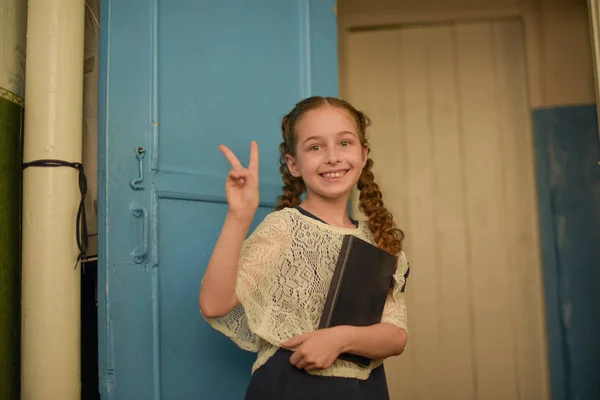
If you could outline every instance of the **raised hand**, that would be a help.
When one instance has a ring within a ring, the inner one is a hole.
[[[259,204],[259,175],[258,166],[259,162],[258,147],[257,142],[251,142],[250,157],[248,168],[243,167],[236,156],[229,148],[224,145],[219,146],[219,150],[225,155],[232,167],[226,179],[226,195],[230,213],[243,217],[252,218]]]

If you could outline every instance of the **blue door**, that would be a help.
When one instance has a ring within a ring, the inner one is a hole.
[[[282,117],[299,100],[310,95],[337,95],[337,45],[334,0],[218,0],[106,0],[102,1],[101,46],[99,170],[99,368],[101,393],[104,399],[242,399],[255,355],[244,352],[209,327],[201,317],[197,303],[199,284],[226,213],[224,186],[228,163],[216,147],[222,143],[227,145],[247,164],[251,139],[260,142],[261,205],[255,224],[272,210],[282,185],[278,170],[279,125]]]

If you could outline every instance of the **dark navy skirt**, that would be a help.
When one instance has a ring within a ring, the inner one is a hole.
[[[341,399],[348,400],[389,400],[389,396],[385,373],[383,365],[373,370],[368,379],[362,380],[351,378],[327,377],[311,375],[305,370],[297,368],[290,363],[291,351],[280,348],[265,364],[255,371],[250,380],[245,399],[250,400],[294,400],[298,399],[323,400]]]

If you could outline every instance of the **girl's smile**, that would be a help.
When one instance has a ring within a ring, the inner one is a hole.
[[[359,178],[366,161],[366,149],[361,143],[355,121],[348,112],[338,107],[326,106],[307,112],[297,124],[297,150],[295,156],[288,155],[286,159],[290,171],[294,176],[302,178],[310,195],[331,199],[338,199],[347,197]]]
[[[331,171],[325,172],[320,174],[324,179],[330,182],[336,182],[340,180],[339,178],[341,178],[345,176],[348,171],[347,169],[343,169],[341,170]]]

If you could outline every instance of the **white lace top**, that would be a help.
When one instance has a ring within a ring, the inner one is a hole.
[[[206,319],[210,325],[230,338],[242,349],[259,353],[251,371],[253,372],[264,364],[278,349],[282,342],[317,328],[344,235],[351,234],[372,243],[373,238],[366,222],[360,222],[357,228],[342,228],[332,226],[304,215],[294,208],[287,208],[268,214],[242,246],[236,289],[240,304],[224,317]],[[405,255],[401,252],[392,292],[388,295],[382,320],[407,330],[406,309],[402,289],[408,267]],[[308,371],[316,375],[367,379],[371,371],[382,364],[382,360],[374,360],[368,367],[337,359],[330,368]]]

